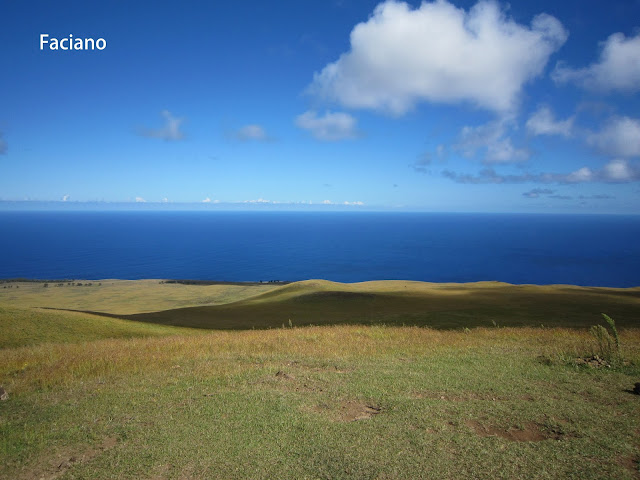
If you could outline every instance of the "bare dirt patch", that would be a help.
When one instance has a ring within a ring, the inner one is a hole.
[[[534,422],[529,422],[523,425],[523,428],[511,427],[506,429],[484,424],[476,420],[470,420],[465,423],[476,432],[476,434],[482,437],[488,437],[497,436],[511,441],[524,442],[535,442],[549,439],[560,440],[565,436],[562,432],[545,429]]]

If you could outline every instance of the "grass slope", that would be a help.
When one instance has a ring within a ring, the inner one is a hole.
[[[92,341],[107,338],[126,338],[146,336],[162,336],[187,333],[187,329],[96,316],[82,313],[20,308],[0,305],[0,349],[33,345],[44,343],[60,343]]]
[[[166,283],[161,280],[78,280],[61,284],[50,283],[45,287],[45,283],[27,282],[9,282],[1,284],[0,293],[0,304],[18,307],[42,307],[77,310],[87,310],[119,314],[131,314],[198,305],[211,305],[234,302],[275,289],[277,286],[268,284],[260,285],[251,284],[243,285],[226,284],[210,285],[187,285],[175,283]]]
[[[75,344],[46,345],[3,350],[0,378],[10,397],[0,403],[0,478],[19,480],[37,478],[82,479],[138,478],[171,479],[204,478],[358,479],[375,478],[398,479],[520,478],[555,479],[638,479],[640,417],[637,413],[640,397],[627,392],[640,375],[640,330],[627,330],[621,335],[625,356],[636,364],[617,370],[570,366],[563,359],[589,351],[591,339],[587,332],[566,329],[480,328],[465,332],[403,327],[334,326],[235,332],[213,331],[198,335],[106,340]]]
[[[484,282],[468,284],[432,284],[421,282],[388,281],[345,284],[315,280],[293,283],[250,298],[227,304],[184,308],[130,315],[119,317],[144,322],[201,328],[227,329],[277,328],[290,323],[297,326],[335,324],[373,324],[426,326],[447,329],[490,325],[494,322],[502,326],[539,326],[588,327],[601,320],[600,313],[604,312],[614,317],[620,327],[640,327],[640,288],[623,289],[558,286],[513,285],[495,282]]]

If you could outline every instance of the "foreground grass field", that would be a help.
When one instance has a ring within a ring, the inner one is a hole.
[[[390,282],[345,285],[316,281],[260,290],[178,289],[156,282],[132,286],[150,293],[136,298],[131,292],[109,300],[85,287],[60,287],[58,298],[39,298],[37,293],[51,287],[21,285],[0,295],[0,382],[9,397],[0,403],[0,478],[5,479],[183,479],[190,478],[393,479],[440,478],[640,479],[640,397],[631,391],[640,379],[640,337],[637,289],[582,289],[575,287],[519,287],[502,284],[442,285]],[[154,315],[150,306],[165,292],[159,306],[178,319],[178,302],[200,306],[194,298],[205,299],[206,320],[220,322],[219,309],[227,307],[237,321],[250,312],[252,323],[268,317],[281,328],[237,331],[192,329],[32,307],[85,308],[124,314],[138,312]],[[604,322],[599,311],[609,312],[620,326],[623,364],[593,368],[575,361],[600,351],[586,328],[548,327],[554,324],[583,327]],[[291,329],[286,318],[295,307],[329,321],[383,320],[387,325],[347,325],[296,327],[302,317],[293,317]],[[446,329],[389,325],[411,317],[405,303],[433,324]]]
[[[570,360],[593,347],[588,332],[562,329],[482,328],[465,331],[439,331],[414,327],[336,326],[202,334],[44,345],[2,350],[0,379],[10,398],[0,403],[0,477],[8,479],[55,478],[140,478],[147,479],[192,478],[510,478],[634,479],[639,476],[640,440],[640,398],[629,391],[640,378],[640,332],[634,329],[621,334],[625,356],[634,363],[617,369],[577,367]]]

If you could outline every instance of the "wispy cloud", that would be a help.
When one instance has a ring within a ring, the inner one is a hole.
[[[0,132],[0,155],[2,155],[6,154],[8,150],[8,146],[7,142],[3,139],[3,134],[4,133]]]
[[[550,173],[544,173],[534,174],[530,173],[516,174],[499,174],[492,168],[486,168],[480,171],[478,175],[462,174],[449,170],[444,170],[441,175],[458,183],[465,184],[509,184],[532,183],[557,184],[602,183],[628,183],[640,181],[640,169],[623,159],[618,159],[608,162],[601,170],[594,170],[588,167],[583,167],[568,174]]]
[[[538,198],[542,195],[551,195],[555,193],[555,190],[547,189],[536,188],[522,194],[522,195],[528,198]]]
[[[557,64],[552,74],[552,78],[558,83],[575,83],[589,90],[633,92],[640,91],[640,33],[633,37],[628,38],[622,33],[615,33],[603,42],[599,60],[584,68],[572,68],[561,62]]]
[[[318,116],[317,112],[313,111],[308,111],[296,117],[295,123],[298,127],[309,131],[316,139],[324,141],[336,141],[348,139],[352,139],[357,137],[356,124],[357,122],[355,118],[348,114],[343,112],[332,112],[328,111],[322,116]]]
[[[429,167],[432,162],[432,155],[427,152],[419,156],[417,160],[413,163],[409,165],[414,171],[425,174],[431,173]]]
[[[144,198],[140,197],[135,197],[135,202],[138,203],[146,203],[146,200]]]
[[[515,147],[509,135],[509,131],[512,126],[513,121],[510,117],[506,117],[475,127],[465,126],[461,131],[458,141],[453,148],[468,158],[474,158],[479,152],[482,157],[482,162],[486,165],[519,163],[527,161],[530,157],[530,153],[527,149]]]
[[[146,137],[162,139],[166,141],[175,141],[184,139],[184,133],[179,129],[185,118],[175,118],[168,110],[164,110],[160,113],[165,120],[165,125],[161,128],[156,129],[144,128],[139,129],[139,134]]]
[[[66,194],[67,195],[63,195],[61,199],[62,202],[66,202],[70,199],[70,195]]]
[[[266,132],[264,128],[257,124],[249,124],[251,125],[246,125],[239,129],[235,134],[235,138],[241,141],[256,141],[265,142],[273,140]]]
[[[578,198],[581,200],[606,200],[615,199],[616,197],[611,195],[605,194],[596,194],[594,195],[588,195],[590,196],[580,195]]]
[[[308,92],[350,108],[364,108],[384,111],[401,116],[421,101],[451,103],[469,102],[489,110],[501,112],[510,111],[517,105],[520,92],[525,83],[541,74],[550,56],[566,41],[567,33],[560,22],[549,14],[536,15],[529,26],[516,23],[493,1],[480,1],[467,12],[444,0],[425,2],[415,9],[406,3],[393,0],[387,0],[377,6],[369,19],[355,26],[350,35],[350,49],[315,75]]]

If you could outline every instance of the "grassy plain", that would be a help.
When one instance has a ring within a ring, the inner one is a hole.
[[[409,300],[421,290],[434,302],[441,292],[449,312],[471,300],[488,302],[497,328],[484,317],[482,327],[461,329],[445,323],[446,330],[413,326],[339,325],[285,328],[236,331],[190,329],[141,323],[80,313],[30,308],[26,299],[0,300],[0,327],[5,348],[0,351],[0,381],[10,397],[0,403],[0,479],[106,478],[178,479],[191,478],[390,478],[441,478],[632,479],[640,477],[640,397],[630,391],[640,379],[640,334],[636,290],[582,293],[596,311],[582,326],[601,322],[601,306],[619,322],[611,308],[629,316],[620,336],[626,364],[616,368],[577,366],[574,358],[595,353],[597,346],[585,328],[548,327],[554,315],[547,305],[532,301],[517,308],[523,310],[540,308],[545,321],[521,327],[505,327],[518,316],[514,306],[501,318],[496,284],[469,285],[472,295],[460,285],[414,285],[410,282],[339,286],[325,282],[303,282],[244,297],[235,305],[289,306],[306,302],[321,308],[324,300],[339,300],[323,313],[339,312],[339,303],[371,301],[351,294],[372,294],[381,309],[385,294]],[[149,312],[145,298],[134,299],[136,311]],[[100,310],[87,300],[74,300],[88,310]],[[559,287],[561,296],[579,294],[570,287]],[[69,299],[59,299],[58,308],[74,308]],[[175,308],[166,294],[163,307]],[[22,334],[19,325],[32,325]],[[334,295],[342,287],[348,295]]]

